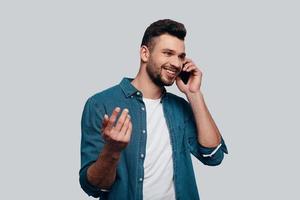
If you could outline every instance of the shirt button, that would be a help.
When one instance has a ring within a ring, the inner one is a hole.
[[[130,97],[133,98],[133,96]]]
[[[137,95],[140,95],[140,92],[137,92]]]
[[[143,158],[144,158],[144,154],[141,154],[140,157]]]
[[[140,108],[144,111],[146,109],[143,107]]]
[[[142,133],[146,133],[146,130],[143,130]]]
[[[143,180],[143,178],[139,178],[139,182],[142,182]]]

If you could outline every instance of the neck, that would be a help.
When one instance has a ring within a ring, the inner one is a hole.
[[[140,91],[143,93],[143,97],[151,99],[157,99],[161,97],[163,90],[164,89],[160,87],[155,84],[148,75],[146,71],[146,67],[145,66],[141,66],[139,72],[131,83]]]

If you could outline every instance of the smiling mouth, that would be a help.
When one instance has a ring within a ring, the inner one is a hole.
[[[169,75],[172,76],[177,76],[178,71],[174,69],[166,68],[163,69],[166,70]]]

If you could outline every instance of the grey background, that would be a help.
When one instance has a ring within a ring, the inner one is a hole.
[[[197,182],[202,200],[211,200],[224,199],[228,200],[279,199],[299,199],[299,158],[298,153],[299,135],[299,55],[300,51],[299,28],[299,2],[290,0],[280,1],[255,0],[249,1],[112,1],[53,1],[0,1],[0,87],[1,91],[0,118],[0,156],[1,160],[0,181],[0,199],[90,199],[80,188],[78,181],[78,172],[80,165],[80,119],[84,103],[88,97],[119,82],[123,76],[135,77],[139,64],[139,46],[144,30],[149,24],[158,19],[169,18],[183,22],[188,30],[186,41],[187,53],[198,65],[203,72],[202,90],[208,107],[227,143],[230,153],[219,167],[207,167],[198,162],[194,163]],[[168,90],[182,96],[175,85]]]

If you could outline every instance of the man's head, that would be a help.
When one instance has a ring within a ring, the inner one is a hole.
[[[184,39],[186,35],[186,30],[183,24],[169,19],[165,19],[163,20],[159,20],[151,24],[145,31],[141,45],[141,61],[145,64],[147,73],[151,79],[156,85],[161,86],[168,86],[173,84],[177,75],[178,75],[182,68],[183,63],[185,58],[185,52]]]

